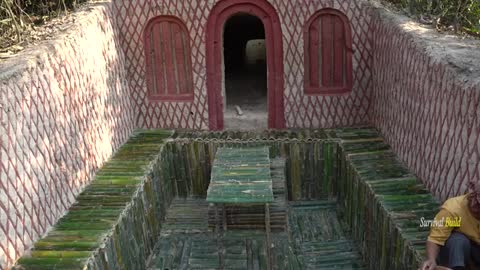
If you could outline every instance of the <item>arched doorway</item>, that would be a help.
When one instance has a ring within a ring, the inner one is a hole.
[[[256,35],[263,32],[264,38],[251,39],[253,43],[257,40],[257,47],[261,47],[261,43],[264,39],[265,53],[265,63],[266,71],[258,70],[256,75],[260,76],[263,71],[266,78],[266,103],[268,118],[268,128],[285,128],[283,97],[283,60],[281,28],[278,17],[273,7],[267,2],[263,0],[225,0],[219,2],[213,9],[210,15],[207,26],[207,79],[209,114],[209,126],[211,130],[224,130],[224,113],[227,107],[229,96],[225,89],[226,81],[225,71],[229,72],[233,71],[227,64],[235,63],[237,57],[246,61],[247,51],[240,56],[224,55],[224,46],[229,46],[228,33],[228,23],[235,28],[235,24],[252,23],[259,28],[259,21],[264,26],[262,31],[256,31]],[[256,56],[251,56],[249,60],[260,58]]]
[[[224,79],[224,91],[222,91],[224,104],[224,129],[268,129],[267,79],[265,33],[263,24],[260,19],[247,13],[237,13],[228,19],[225,24],[223,37]]]

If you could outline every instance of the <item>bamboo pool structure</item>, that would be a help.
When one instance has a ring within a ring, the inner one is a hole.
[[[425,187],[397,158],[374,128],[359,128],[249,132],[200,132],[157,130],[138,130],[130,139],[98,172],[94,181],[77,197],[77,201],[48,234],[36,243],[30,253],[19,260],[16,267],[28,269],[218,269],[218,245],[209,220],[209,204],[205,201],[216,150],[221,147],[250,147],[267,146],[272,160],[272,176],[284,179],[284,187],[274,185],[274,196],[278,199],[269,210],[278,216],[272,219],[272,269],[333,269],[338,266],[344,269],[415,269],[423,258],[427,229],[419,226],[420,217],[431,218],[439,208],[439,204]],[[222,243],[225,249],[225,269],[264,269],[267,262],[264,230],[246,227],[228,230]],[[258,213],[252,210],[252,224],[258,223]]]

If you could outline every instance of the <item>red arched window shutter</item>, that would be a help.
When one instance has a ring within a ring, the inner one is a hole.
[[[187,28],[181,20],[172,16],[158,16],[149,21],[144,31],[144,43],[146,62],[146,69],[148,96],[150,100],[171,101],[189,101],[193,100],[193,83],[190,44],[190,40]]]
[[[319,11],[312,16],[307,23],[304,31],[305,59],[305,94],[340,94],[348,92],[352,90],[352,45],[351,28],[348,18],[341,12],[337,10],[327,8]]]

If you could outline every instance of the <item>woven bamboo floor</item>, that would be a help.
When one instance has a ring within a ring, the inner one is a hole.
[[[289,209],[289,231],[292,241],[292,245],[296,254],[304,269],[367,269],[362,261],[362,259],[353,241],[347,238],[338,219],[336,212],[336,202],[330,201],[309,201],[307,202],[291,202]]]
[[[352,241],[346,238],[335,212],[336,202],[320,201],[311,202],[292,202],[288,208],[288,228],[286,232],[273,232],[272,237],[274,246],[272,250],[273,262],[273,269],[366,269],[363,265],[361,258]],[[148,269],[218,269],[220,264],[219,259],[219,247],[215,233],[208,226],[208,205],[203,198],[195,199],[181,199],[177,198],[172,203],[163,226],[160,239],[150,260]],[[265,235],[262,231],[252,230],[228,230],[225,235],[222,245],[225,249],[225,269],[266,269],[267,260],[265,242]]]

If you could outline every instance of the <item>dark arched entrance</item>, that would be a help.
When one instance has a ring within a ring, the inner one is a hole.
[[[266,129],[268,125],[267,82],[265,33],[262,21],[258,18],[247,13],[238,13],[229,18],[225,24],[223,37],[224,81],[223,99],[224,103],[224,129]],[[238,111],[244,112],[238,116]]]
[[[209,17],[207,28],[207,79],[209,114],[209,128],[212,130],[222,130],[224,127],[224,97],[221,95],[224,88],[225,77],[224,72],[225,71],[223,51],[224,41],[224,32],[227,21],[235,15],[249,15],[260,19],[263,25],[264,29],[266,52],[266,67],[268,71],[267,81],[268,119],[268,128],[285,128],[283,97],[283,70],[282,39],[281,28],[278,17],[273,7],[267,2],[263,0],[225,0],[219,2],[213,9]]]

